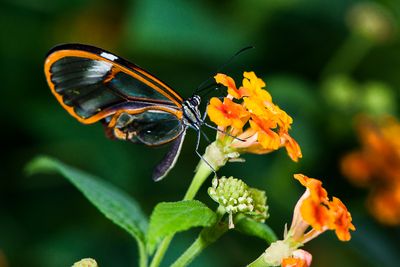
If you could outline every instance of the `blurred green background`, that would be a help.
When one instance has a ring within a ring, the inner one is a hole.
[[[292,178],[293,173],[300,172],[322,180],[329,193],[342,199],[352,213],[357,230],[349,243],[340,243],[332,233],[324,234],[304,247],[314,255],[313,266],[397,266],[400,261],[400,228],[380,225],[367,213],[365,201],[368,191],[354,187],[340,174],[339,161],[345,153],[358,146],[352,119],[358,113],[399,115],[400,61],[400,40],[397,29],[400,23],[400,0],[363,1],[336,0],[222,1],[149,0],[145,1],[2,0],[0,4],[0,23],[2,30],[0,39],[1,111],[0,226],[0,266],[50,267],[67,266],[84,257],[93,257],[103,266],[137,266],[136,244],[126,233],[106,219],[72,186],[59,176],[39,175],[28,177],[24,174],[24,165],[37,154],[47,154],[108,180],[124,190],[141,203],[143,210],[149,215],[156,202],[180,200],[189,184],[198,159],[194,152],[196,134],[189,130],[179,162],[165,180],[155,184],[150,178],[152,169],[168,148],[155,149],[106,139],[101,125],[82,125],[64,111],[49,90],[43,72],[45,54],[55,44],[73,42],[92,44],[113,52],[138,64],[161,78],[186,97],[236,51],[248,45],[257,47],[238,58],[223,71],[239,81],[243,72],[252,70],[266,81],[275,101],[294,118],[292,133],[303,149],[303,158],[298,164],[291,162],[284,151],[262,156],[246,155],[246,164],[230,163],[219,173],[243,178],[250,186],[266,190],[269,200],[271,218],[267,221],[281,237],[285,223],[290,223],[293,208],[303,189]],[[267,247],[262,241],[231,231],[193,262],[191,266],[243,266],[256,258]],[[166,267],[192,242],[198,230],[176,235],[164,263]],[[215,209],[215,204],[207,197],[205,187],[198,197]]]

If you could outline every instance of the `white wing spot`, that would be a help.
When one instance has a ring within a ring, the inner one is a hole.
[[[99,55],[101,56],[112,61],[116,60],[117,58],[118,60],[118,57],[109,53],[105,52],[103,52]]]

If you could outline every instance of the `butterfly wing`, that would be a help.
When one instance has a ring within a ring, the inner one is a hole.
[[[80,122],[87,124],[96,122],[116,113],[123,106],[129,103],[130,109],[140,108],[144,106],[159,106],[171,109],[180,110],[182,102],[182,97],[163,82],[139,67],[107,51],[91,46],[79,44],[66,44],[57,46],[49,52],[45,62],[45,75],[52,92],[63,107]],[[180,114],[176,113],[179,119]]]
[[[171,149],[153,171],[153,180],[158,181],[165,177],[174,165],[179,155],[184,138],[186,126],[182,124],[182,97],[163,82],[139,67],[107,51],[91,46],[79,44],[66,44],[55,47],[48,53],[45,63],[45,73],[47,81],[52,92],[63,107],[80,122],[87,124],[95,123],[101,120],[106,126],[106,132],[108,136],[152,146],[161,145],[172,141]]]
[[[164,157],[158,164],[154,169],[153,172],[152,177],[154,181],[159,181],[165,177],[174,166],[179,156],[186,132],[183,132],[179,137],[174,140],[172,144],[170,149]]]

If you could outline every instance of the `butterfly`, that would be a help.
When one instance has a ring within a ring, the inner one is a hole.
[[[173,89],[150,73],[136,65],[122,58],[102,49],[92,46],[80,44],[64,44],[54,47],[49,51],[45,60],[44,69],[47,82],[53,94],[64,109],[81,123],[90,124],[101,122],[105,125],[106,135],[111,138],[125,140],[150,146],[159,146],[164,144],[171,143],[171,148],[154,170],[152,177],[157,182],[165,177],[175,164],[180,152],[187,128],[193,128],[198,134],[196,153],[201,157],[197,150],[199,145],[200,135],[200,128],[204,123],[204,118],[199,109],[201,97],[195,94],[185,100]]]

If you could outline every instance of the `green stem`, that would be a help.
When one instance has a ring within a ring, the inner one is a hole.
[[[160,244],[154,256],[150,265],[150,267],[158,267],[160,264],[169,245],[173,238],[173,234],[169,236],[165,237]]]
[[[139,266],[142,267],[147,267],[148,265],[147,259],[148,261],[148,259],[145,246],[142,242],[138,242],[139,256]]]
[[[207,178],[212,172],[211,168],[203,161],[205,160],[200,160],[196,173],[183,199],[186,200],[192,200],[195,196],[202,185]]]
[[[200,160],[198,167],[190,185],[184,197],[184,200],[192,200],[195,196],[203,183],[212,172],[209,166],[202,160]],[[168,248],[171,241],[172,241],[174,234],[169,236],[165,237],[158,247],[150,265],[150,267],[158,267],[160,264]]]
[[[220,222],[221,219],[225,212],[224,210],[219,207],[217,211],[218,219],[216,224],[212,227],[206,228],[202,230],[198,237],[186,251],[170,266],[175,267],[184,267],[188,265],[207,247],[221,237],[224,233],[228,231],[228,226]]]
[[[264,253],[262,254],[254,261],[248,265],[246,266],[249,267],[266,267],[271,266],[267,264],[264,260]]]
[[[334,74],[348,74],[352,72],[366,55],[371,49],[374,45],[374,42],[356,34],[352,32],[344,42],[339,48],[332,58],[326,65],[322,73],[322,77],[324,78],[329,75]]]

